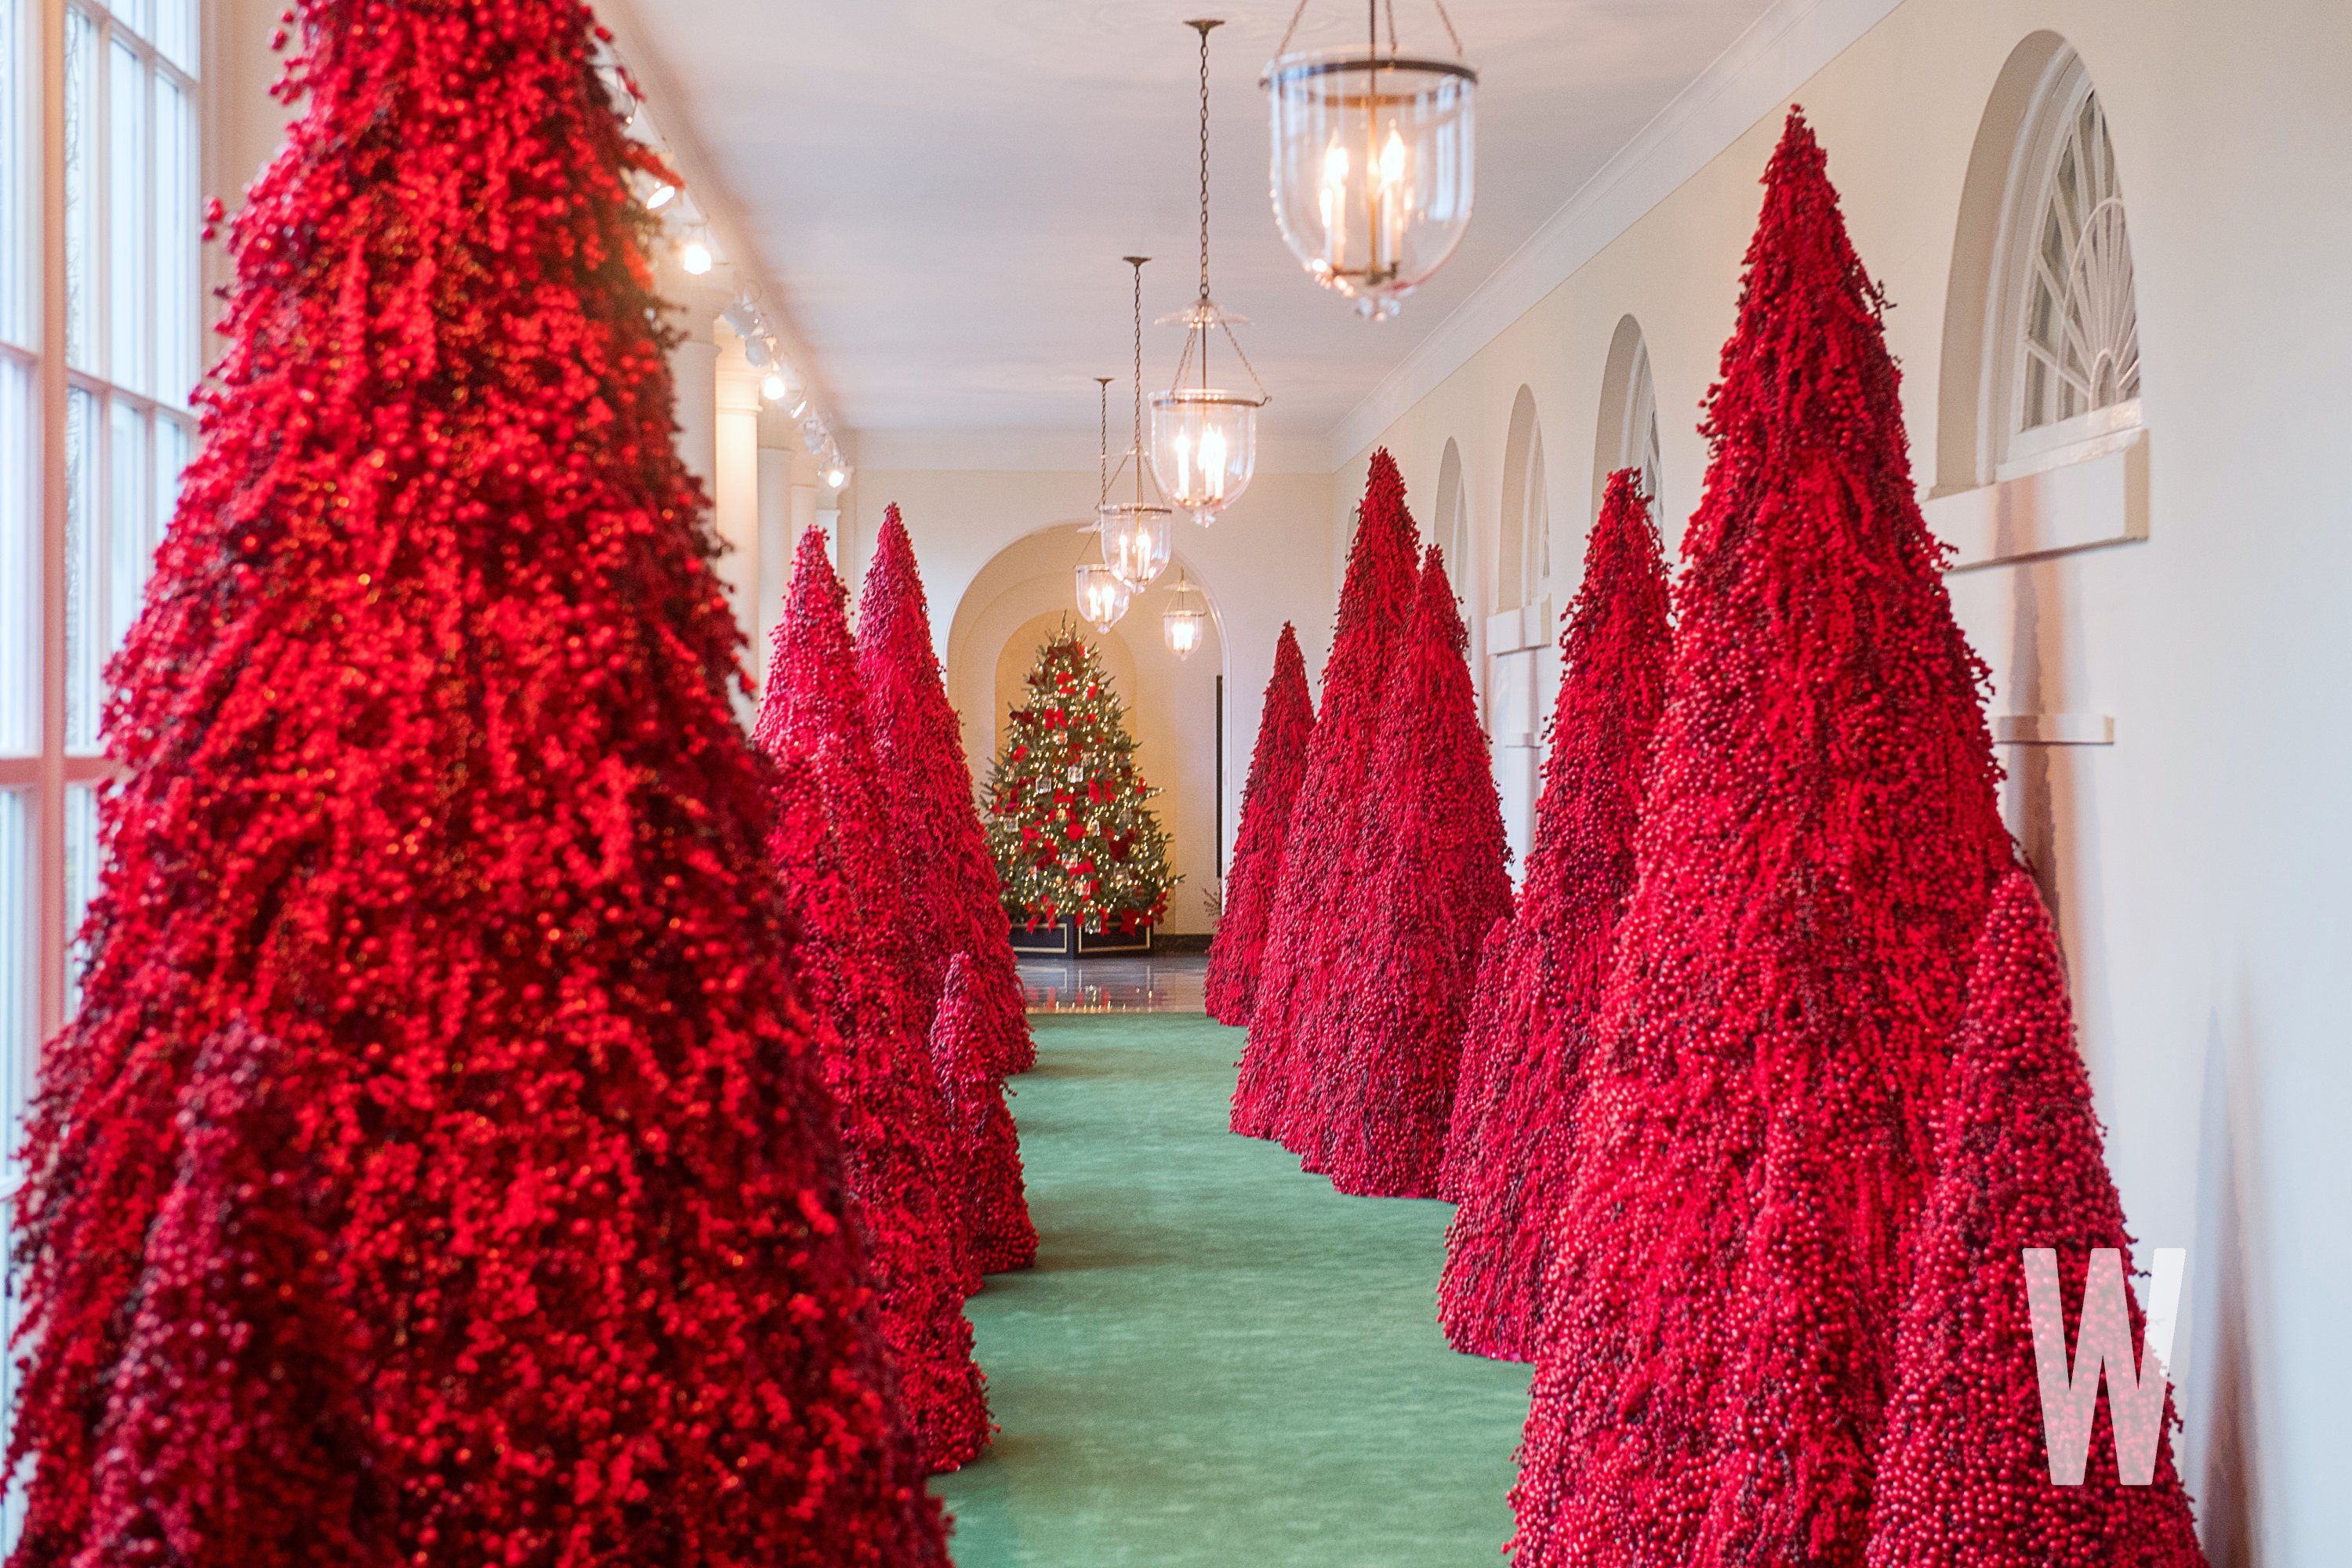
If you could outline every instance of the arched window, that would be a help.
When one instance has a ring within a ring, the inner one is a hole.
[[[1480,543],[1457,441],[1448,437],[1441,458],[1432,539],[1443,549],[1446,570],[1465,620],[1468,637],[1468,662],[1475,689],[1484,691],[1486,632]]]
[[[2140,367],[2133,261],[2115,155],[2100,100],[2078,54],[2062,46],[2045,66],[2016,143],[1996,252],[1996,302],[1986,348],[1994,478],[2005,478],[2069,460],[2084,447],[2140,425]]]
[[[1458,444],[1449,437],[1443,451],[1436,491],[1436,504],[1432,538],[1440,547],[1458,600],[1467,607],[1482,602],[1472,591],[1475,578],[1474,537]]]
[[[1530,604],[1542,594],[1549,577],[1549,514],[1542,439],[1531,391],[1523,384],[1515,399],[1507,441],[1495,606],[1500,612]]]
[[[1638,468],[1654,516],[1663,524],[1665,516],[1657,405],[1649,356],[1639,322],[1630,313],[1618,323],[1605,368],[1599,427],[1596,439],[1593,481],[1593,511],[1597,514],[1609,474],[1624,468]]]

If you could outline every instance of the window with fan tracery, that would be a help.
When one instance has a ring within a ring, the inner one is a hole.
[[[2066,448],[2139,425],[2140,365],[2134,272],[2125,208],[2105,113],[2080,60],[2069,54],[2056,63],[2023,147],[2010,213],[2007,336],[2012,361],[2001,467],[2034,467],[2066,455]]]

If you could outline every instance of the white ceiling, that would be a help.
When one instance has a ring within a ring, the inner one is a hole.
[[[1291,0],[636,0],[635,16],[677,100],[656,105],[665,124],[685,120],[731,198],[849,427],[861,432],[1085,431],[1091,446],[1097,374],[1129,374],[1129,278],[1121,255],[1144,253],[1146,389],[1171,376],[1181,333],[1150,321],[1188,302],[1197,279],[1196,37],[1181,21],[1206,11],[1229,19],[1212,39],[1213,279],[1221,303],[1251,318],[1242,339],[1274,397],[1264,426],[1273,440],[1318,441],[1617,152],[1769,8],[1767,0],[1456,0],[1450,9],[1480,72],[1478,205],[1468,237],[1448,268],[1391,322],[1370,325],[1307,279],[1278,237],[1266,200],[1266,111],[1256,79],[1291,14]],[[1299,39],[1318,46],[1353,38],[1365,16],[1354,0],[1309,0]],[[1444,44],[1430,0],[1393,0],[1406,47]]]

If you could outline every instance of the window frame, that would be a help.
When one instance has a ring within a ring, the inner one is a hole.
[[[0,361],[23,378],[26,397],[0,437],[28,455],[16,483],[20,522],[0,547],[23,552],[31,583],[24,600],[7,606],[8,678],[23,681],[22,727],[0,733],[0,1079],[6,1126],[5,1173],[14,1190],[18,1122],[34,1087],[40,1053],[71,1016],[76,978],[72,942],[100,861],[94,829],[99,792],[115,773],[98,740],[104,667],[134,614],[178,478],[161,469],[194,453],[197,421],[188,398],[204,366],[205,321],[202,201],[210,123],[205,88],[215,7],[193,0],[12,0],[1,16],[6,153],[18,161],[0,180],[0,200],[22,178],[0,234],[12,247],[10,277],[23,280],[24,333],[0,340]],[[133,82],[142,96],[132,206],[140,232],[115,245],[117,88]],[[21,1510],[14,1489],[0,1502],[0,1549],[12,1545]],[[77,32],[87,49],[82,99],[68,91],[68,61]],[[75,658],[98,676],[72,705],[68,702]],[[0,1365],[0,1420],[14,1398],[14,1362]],[[76,468],[68,466],[72,411],[87,416]],[[118,327],[137,336],[136,366],[114,353]],[[141,447],[118,477],[118,426]],[[14,1329],[14,1300],[0,1300],[0,1331]]]
[[[11,1044],[37,1046],[62,1027],[73,996],[68,950],[79,914],[68,872],[68,826],[84,808],[76,792],[98,790],[114,773],[97,735],[104,666],[135,611],[147,563],[168,520],[169,462],[194,453],[197,423],[188,397],[202,366],[204,300],[198,203],[205,138],[203,77],[206,6],[187,5],[186,67],[100,0],[18,0],[25,146],[34,153],[24,228],[36,326],[32,343],[0,342],[0,354],[33,374],[30,444],[38,455],[31,508],[38,571],[37,623],[26,640],[34,653],[37,721],[33,750],[0,752],[0,785],[32,819],[30,955],[32,984],[9,1000]],[[116,355],[111,184],[117,50],[134,67],[144,100],[136,199],[147,226],[135,289],[143,299],[142,371],[128,380]],[[68,260],[68,159],[73,156],[66,86],[69,34],[77,25],[88,27],[90,100],[85,109],[89,245],[87,313],[95,340],[73,352]],[[169,144],[160,119],[164,81],[181,94],[179,217],[185,219],[177,279],[167,278],[159,149]],[[158,351],[166,324],[157,308],[165,283],[179,284],[174,350]],[[139,436],[135,475],[118,471],[119,416]],[[100,673],[79,704],[68,700],[76,653]],[[75,590],[83,591],[94,622],[68,650]],[[87,411],[80,473],[68,467],[75,408]],[[68,550],[79,542],[95,580],[78,584]],[[188,385],[165,389],[162,376],[184,378]],[[68,732],[68,710],[83,721]]]
[[[2100,95],[2079,53],[2062,45],[2043,66],[2011,151],[1993,253],[1992,298],[1986,315],[1984,439],[1990,457],[1986,477],[1995,483],[2103,457],[2129,445],[2145,422],[2138,395],[2058,421],[2026,427],[2027,369],[2036,352],[2026,330],[2042,229],[2061,159],[2073,141],[2083,107]],[[2099,120],[2111,178],[2116,163],[2103,105]],[[2137,337],[2137,277],[2132,281],[2131,310]],[[2127,211],[2124,229],[2125,258],[2130,259]],[[2118,178],[2112,199],[2123,207]]]

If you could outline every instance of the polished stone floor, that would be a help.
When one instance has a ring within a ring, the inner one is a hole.
[[[1074,960],[1023,958],[1018,963],[1029,1010],[1040,1013],[1202,1013],[1206,961],[1205,953],[1172,953],[1135,956],[1109,956]]]

